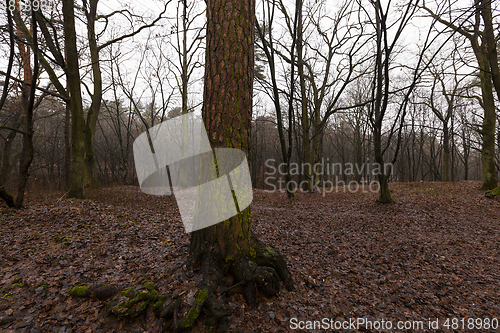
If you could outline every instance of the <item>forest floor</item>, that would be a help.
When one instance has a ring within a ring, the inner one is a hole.
[[[290,292],[282,288],[279,295],[267,300],[261,297],[258,307],[248,308],[239,293],[227,298],[233,312],[229,322],[230,332],[284,332],[313,323],[307,321],[327,319],[323,323],[341,325],[343,321],[351,322],[345,331],[381,331],[402,332],[395,325],[422,325],[424,329],[404,330],[417,332],[437,331],[429,328],[429,321],[439,324],[438,331],[465,331],[473,319],[480,319],[485,332],[498,331],[493,328],[500,318],[500,200],[485,198],[478,181],[452,183],[395,183],[390,186],[395,204],[383,205],[375,202],[376,195],[372,193],[330,193],[298,194],[298,200],[287,201],[284,193],[270,193],[256,189],[252,205],[253,231],[264,241],[279,249],[287,261],[297,288]],[[183,228],[174,197],[150,197],[131,187],[106,188],[89,192],[86,200],[60,200],[62,193],[31,194],[24,210],[14,210],[0,204],[0,332],[156,332],[159,324],[151,310],[134,321],[120,320],[105,309],[106,301],[71,297],[66,290],[77,284],[115,284],[125,289],[147,279],[154,282],[159,293],[168,294],[180,286],[171,272],[187,258],[189,239]],[[366,323],[353,329],[352,322],[361,317],[375,325],[392,324],[392,330],[372,329]]]

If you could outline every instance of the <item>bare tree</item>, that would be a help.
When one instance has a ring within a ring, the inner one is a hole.
[[[278,85],[276,69],[276,54],[272,32],[276,6],[274,1],[272,5],[267,1],[267,12],[265,6],[265,1],[263,5],[264,24],[262,28],[257,21],[256,23],[257,33],[261,42],[260,46],[264,52],[269,68],[270,74],[271,98],[275,108],[281,153],[285,167],[284,171],[285,187],[288,198],[295,198],[294,191],[291,187],[290,162],[292,154],[292,149],[293,145],[292,134],[293,120],[294,116],[293,107],[295,81],[295,47],[297,40],[297,25],[299,12],[301,9],[300,4],[300,0],[297,0],[295,6],[295,17],[290,24],[290,17],[285,16],[289,26],[293,26],[292,31],[292,42],[289,53],[290,74],[288,98],[288,123],[287,140],[285,137],[285,127],[283,117],[283,113],[280,98],[280,90]],[[282,11],[286,12],[282,3]]]
[[[87,0],[83,0],[83,7],[87,21],[87,32],[91,63],[93,82],[93,91],[91,94],[92,102],[87,112],[85,124],[85,143],[86,147],[85,158],[85,186],[92,188],[96,188],[97,184],[94,142],[97,120],[100,110],[103,90],[102,85],[102,78],[100,58],[100,51],[108,47],[113,44],[135,36],[144,30],[155,26],[163,17],[170,1],[165,2],[163,11],[154,19],[150,23],[146,23],[145,20],[127,10],[116,11],[106,15],[97,15],[97,7],[99,0],[90,0],[87,4]],[[141,25],[130,32],[109,40],[99,45],[96,33],[96,20],[102,20],[107,22],[115,14],[126,15],[139,20]]]
[[[23,137],[23,141],[20,159],[19,160],[19,169],[17,187],[17,195],[15,199],[7,191],[3,186],[4,182],[0,183],[0,196],[9,206],[19,208],[23,207],[25,191],[29,176],[30,167],[34,156],[33,137],[33,119],[34,111],[37,106],[35,102],[36,96],[36,89],[39,72],[38,51],[39,53],[38,42],[38,27],[35,10],[31,10],[30,16],[31,30],[31,35],[26,35],[20,34],[21,39],[18,40],[18,47],[20,51],[24,78],[21,84],[21,104],[24,115],[24,129],[21,133]],[[29,38],[31,42],[31,47],[24,44]],[[15,131],[20,124],[16,121],[15,127],[10,129]],[[32,48],[33,56],[33,69],[31,61],[31,50]],[[10,24],[12,24],[10,12],[8,18]],[[18,7],[16,3],[16,13],[19,15]],[[6,11],[10,11],[8,2]],[[8,163],[6,163],[4,168],[8,169]],[[12,29],[8,32],[12,35]],[[1,100],[5,101],[4,96]],[[9,65],[12,66],[11,60]],[[13,47],[11,44],[11,51]]]
[[[71,157],[71,163],[69,172],[70,184],[70,190],[68,194],[69,197],[80,198],[85,198],[84,188],[85,152],[84,129],[84,118],[81,89],[78,53],[77,46],[75,25],[74,0],[63,0],[63,7],[64,29],[64,36],[66,59],[66,67],[67,81],[70,97],[71,119],[71,142],[72,146]]]
[[[295,67],[297,68],[299,112],[298,122],[301,136],[300,158],[305,165],[304,169],[306,181],[302,184],[307,184],[304,189],[313,191],[319,177],[311,167],[315,162],[319,162],[323,155],[322,151],[323,133],[329,119],[335,112],[360,105],[345,105],[341,97],[349,85],[362,75],[364,64],[370,56],[363,54],[368,38],[364,31],[362,22],[353,22],[357,12],[353,2],[343,2],[335,13],[328,13],[326,3],[322,1],[305,5],[303,1],[299,0],[295,6],[295,20],[291,19],[284,2],[280,2],[280,10],[285,19],[285,26],[291,38],[291,46],[277,37],[274,41],[271,34],[274,17],[274,6],[267,6],[268,18],[264,29],[257,27],[270,68],[272,96],[277,113],[281,114],[279,99],[279,91],[276,83],[275,54],[279,55],[287,64],[291,64],[289,87],[294,88],[293,76]],[[289,107],[293,112],[293,106],[296,101],[292,91],[288,94]],[[289,111],[289,135],[291,135],[293,116]],[[278,116],[278,127],[280,127],[280,117]],[[292,140],[289,136],[289,147]]]
[[[418,9],[413,2],[407,3],[396,24],[391,24],[388,20],[390,8],[383,5],[380,0],[377,0],[371,3],[376,14],[372,23],[374,27],[376,36],[375,41],[375,45],[376,51],[375,56],[372,95],[372,101],[370,111],[370,120],[372,127],[373,133],[374,155],[375,161],[380,167],[380,171],[377,176],[380,186],[380,193],[379,202],[388,203],[393,201],[391,197],[388,183],[389,175],[385,169],[385,163],[384,154],[390,144],[387,144],[385,150],[383,147],[383,124],[388,110],[391,84],[390,75],[391,67],[391,60],[397,44],[398,39],[416,11]],[[399,113],[394,123],[397,123],[399,117],[402,123],[404,119],[404,113]],[[389,31],[391,27],[395,27],[394,37],[389,37]]]
[[[440,62],[441,66],[436,65],[430,66],[430,71],[433,78],[433,82],[428,102],[424,102],[432,111],[442,124],[443,140],[443,181],[450,181],[451,163],[451,149],[450,142],[451,138],[450,129],[450,120],[456,107],[461,87],[461,83],[466,77],[458,77],[457,58],[457,53],[455,48],[451,53],[451,64],[445,66],[445,60]],[[443,106],[438,100],[435,90],[439,90],[446,104]],[[449,69],[451,69],[451,80],[446,78]]]
[[[362,5],[361,8],[366,14],[367,19],[373,27],[375,32],[375,54],[372,89],[372,97],[370,105],[370,121],[373,134],[374,158],[379,168],[377,175],[380,186],[380,195],[378,201],[382,203],[388,203],[393,202],[388,185],[390,175],[386,166],[384,155],[392,149],[391,165],[395,164],[400,149],[405,119],[412,94],[426,69],[443,47],[444,43],[424,62],[424,56],[438,36],[431,37],[435,21],[431,22],[426,35],[416,58],[416,63],[411,66],[406,64],[402,67],[410,67],[411,71],[406,80],[399,80],[403,86],[397,86],[398,80],[394,80],[393,69],[399,41],[405,28],[408,27],[418,9],[419,0],[411,1],[403,6],[393,5],[384,5],[379,0],[371,2],[374,12],[374,18]],[[389,115],[391,96],[399,96],[399,100],[391,110],[392,118],[386,134],[384,136],[384,125]],[[397,139],[393,145],[393,138]]]
[[[186,0],[178,1],[176,23],[172,30],[176,36],[175,43],[170,41],[170,44],[176,52],[177,62],[170,59],[170,57],[164,57],[176,71],[173,71],[179,91],[181,95],[182,104],[181,106],[182,114],[187,114],[190,110],[188,98],[189,87],[193,73],[196,69],[202,67],[198,58],[200,55],[199,51],[203,46],[204,37],[201,33],[205,30],[203,26],[197,26],[199,19],[205,12],[199,8],[201,4],[195,1],[190,3]],[[159,52],[164,52],[161,48]]]
[[[491,190],[497,187],[497,174],[495,164],[495,141],[496,119],[495,104],[493,92],[493,81],[492,72],[498,73],[498,58],[495,56],[496,52],[496,43],[494,40],[492,23],[491,18],[491,5],[489,0],[474,0],[473,12],[466,18],[461,17],[457,18],[452,18],[453,7],[449,6],[445,6],[441,13],[435,12],[424,5],[423,7],[431,16],[451,30],[465,37],[470,43],[478,64],[481,88],[481,104],[484,110],[484,114],[481,132],[483,141],[482,146],[483,190]],[[496,75],[495,80],[499,83],[497,93],[500,89],[500,77],[498,80]],[[472,16],[475,18],[469,25],[468,18]],[[445,19],[446,16],[450,16],[450,19]],[[484,30],[480,29],[484,24]]]
[[[11,167],[10,160],[10,153],[12,144],[18,132],[18,128],[20,124],[20,113],[16,112],[14,116],[13,126],[5,141],[2,159],[0,183],[0,198],[4,200],[10,208],[14,206],[14,199],[10,193],[6,190],[5,185],[7,181],[7,176],[10,172]],[[9,58],[7,70],[3,84],[2,94],[0,98],[0,110],[3,109],[9,93],[9,83],[14,61],[15,47],[12,15],[10,10],[7,10],[7,16],[9,51]],[[7,1],[6,8],[9,8],[9,1]],[[6,126],[1,126],[0,129],[6,129]]]

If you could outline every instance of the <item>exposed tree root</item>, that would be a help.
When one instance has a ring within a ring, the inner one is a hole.
[[[228,319],[231,315],[231,309],[226,303],[226,298],[229,293],[241,293],[249,306],[257,306],[257,296],[259,292],[267,298],[275,296],[280,291],[280,280],[288,291],[294,289],[292,277],[288,270],[285,260],[276,249],[260,241],[252,234],[251,241],[252,247],[250,252],[237,258],[221,258],[214,248],[210,247],[208,242],[197,251],[193,251],[184,265],[174,270],[174,277],[182,283],[181,287],[176,289],[171,295],[160,295],[155,288],[155,284],[149,281],[143,281],[141,287],[133,287],[120,291],[115,286],[76,286],[66,291],[74,297],[95,298],[103,300],[114,296],[106,305],[107,310],[120,318],[139,318],[147,309],[151,309],[162,319],[162,331],[170,332],[194,331],[202,325],[216,327],[219,332],[227,332]],[[195,324],[200,317],[205,321]]]
[[[485,196],[489,198],[493,198],[500,195],[500,186],[498,187],[497,187],[491,190],[487,191],[486,190]]]
[[[179,332],[189,329],[199,317],[204,315],[210,326],[217,326],[219,332],[226,332],[228,319],[231,314],[231,310],[226,304],[225,298],[227,293],[231,291],[242,292],[244,298],[248,305],[253,306],[257,305],[257,293],[260,292],[268,298],[274,296],[279,292],[281,280],[287,290],[294,290],[293,281],[284,259],[276,249],[254,238],[254,253],[238,258],[233,258],[227,262],[221,260],[209,249],[191,254],[186,264],[182,268],[184,275],[201,276],[202,280],[193,287],[189,287],[192,283],[187,284],[187,289],[172,296],[165,304],[160,314],[165,323],[163,330],[170,332]]]

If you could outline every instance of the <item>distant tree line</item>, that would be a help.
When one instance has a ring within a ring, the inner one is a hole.
[[[252,181],[255,188],[266,188],[267,160],[283,165],[281,176],[286,184],[292,181],[308,192],[328,177],[309,167],[299,174],[291,172],[293,163],[314,165],[323,161],[357,166],[358,172],[340,175],[342,181],[377,180],[380,184],[380,202],[392,202],[387,183],[393,181],[443,181],[482,180],[484,190],[495,190],[500,166],[500,133],[497,125],[500,90],[500,74],[498,68],[498,8],[487,0],[477,0],[465,7],[461,3],[413,1],[387,6],[378,1],[342,1],[333,5],[324,0],[266,1],[256,3],[254,99],[250,156]],[[22,206],[26,186],[67,190],[70,197],[84,197],[85,189],[120,184],[137,185],[131,144],[138,134],[171,117],[201,110],[206,26],[204,3],[192,1],[166,2],[155,12],[123,7],[114,11],[98,0],[64,1],[48,7],[19,6],[19,2],[3,1],[0,36],[4,61],[0,72],[2,93],[0,100],[0,196],[11,206]],[[369,174],[363,166],[368,163],[393,164],[391,174]],[[287,186],[289,198],[297,188]]]

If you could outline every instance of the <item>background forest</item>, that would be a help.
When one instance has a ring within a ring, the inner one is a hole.
[[[496,3],[459,1],[451,2],[366,3],[362,1],[348,1],[332,4],[325,1],[302,1],[296,3],[281,1],[259,2],[256,6],[255,56],[256,64],[251,156],[252,181],[255,188],[266,188],[266,160],[274,159],[278,163],[316,163],[321,161],[362,166],[368,163],[394,163],[393,172],[387,176],[389,182],[483,180],[484,189],[493,189],[498,171],[500,133],[497,129],[498,85],[494,85],[498,58],[496,48],[487,43],[489,38],[497,45],[498,29]],[[68,102],[69,66],[63,61],[72,57],[66,50],[62,8],[59,2],[41,1],[34,19],[39,20],[35,39],[29,1],[2,3],[3,93],[1,103],[1,182],[8,193],[17,194],[29,168],[28,188],[70,189],[71,140],[82,140],[85,162],[84,187],[137,184],[131,147],[135,137],[149,127],[186,112],[200,112],[205,40],[205,18],[203,2],[173,1],[143,4],[93,1],[75,2],[77,72],[81,81],[82,110],[75,113]],[[305,173],[291,176],[297,183],[308,179],[306,190],[320,181],[320,176]],[[364,171],[341,176],[342,182],[374,178]],[[39,54],[35,58],[31,44],[34,40]]]

